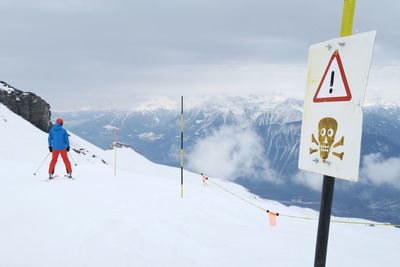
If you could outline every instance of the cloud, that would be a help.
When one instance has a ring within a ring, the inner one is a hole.
[[[368,89],[366,93],[366,101],[369,102],[374,103],[381,99],[384,101],[389,102],[400,103],[400,96],[398,88],[398,84],[400,83],[400,65],[390,65],[388,66],[372,66],[368,83]]]
[[[364,182],[379,186],[382,185],[388,185],[400,189],[400,158],[396,158],[394,157],[385,159],[381,154],[377,153],[375,154],[370,154],[363,157],[362,163],[362,167],[360,171],[360,179]],[[291,178],[293,182],[303,185],[313,190],[317,191],[321,191],[322,185],[323,180],[322,175],[304,171],[301,171]],[[355,185],[357,183],[346,183],[346,186],[342,188],[343,190],[347,189],[351,186]],[[337,186],[341,186],[339,183]]]
[[[385,159],[381,154],[377,153],[378,154],[370,154],[363,157],[362,163],[362,167],[360,171],[360,178],[363,182],[367,183],[371,183],[378,186],[383,185],[388,185],[400,189],[400,158],[391,157],[391,158]],[[323,179],[322,175],[304,171],[300,171],[294,176],[290,179],[295,183],[305,186],[313,190],[317,191],[321,191]],[[340,186],[342,190],[348,189],[352,186],[356,185],[356,183],[351,183],[349,182],[344,186],[338,183],[337,186]]]
[[[310,44],[336,37],[343,3],[339,1],[331,1],[328,9],[324,1],[284,1],[260,0],[236,1],[191,1],[173,0],[169,1],[87,0],[34,1],[24,0],[19,1],[1,0],[0,5],[2,12],[0,19],[0,31],[7,34],[7,41],[3,42],[0,55],[2,79],[23,90],[32,90],[50,102],[55,109],[78,109],[90,105],[94,108],[109,108],[112,102],[117,107],[129,108],[135,104],[146,99],[147,95],[163,95],[175,97],[180,95],[234,92],[238,93],[267,94],[274,90],[289,91],[293,94],[304,92],[298,88],[304,88],[307,53]],[[390,0],[379,6],[371,1],[358,1],[354,33],[377,29],[379,33],[374,51],[374,64],[398,66],[400,51],[397,47],[400,39],[399,28],[392,25],[397,25],[400,1]],[[375,75],[371,73],[371,86],[381,95],[399,98],[397,71],[389,76],[384,70]],[[319,21],[324,21],[324,27],[320,27]],[[294,69],[287,66],[299,66]]]
[[[292,177],[292,181],[295,183],[305,186],[313,190],[317,191],[321,191],[322,188],[323,176],[319,174],[317,174],[310,172],[305,171],[301,171],[296,174],[296,175]]]
[[[275,172],[270,168],[268,163],[265,159],[264,150],[261,143],[261,139],[253,130],[234,127],[223,126],[209,135],[209,136],[198,141],[187,155],[188,161],[188,168],[198,172],[203,172],[210,176],[232,180],[239,177],[262,179],[277,183],[279,181]]]
[[[365,178],[367,182],[369,182],[375,185],[388,185],[400,189],[400,158],[394,158],[394,157],[386,159],[380,154],[371,154],[364,156],[362,164],[363,166],[360,173],[362,178]]]

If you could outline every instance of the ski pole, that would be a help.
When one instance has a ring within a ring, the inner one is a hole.
[[[48,152],[48,153],[41,163],[38,168],[34,173],[34,175],[36,175],[38,171],[39,171],[43,164],[50,154],[50,152]]]
[[[71,155],[69,151],[68,152],[68,153],[73,162],[76,167],[77,165],[77,164]]]

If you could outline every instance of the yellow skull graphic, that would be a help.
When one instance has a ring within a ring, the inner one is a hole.
[[[311,142],[318,146],[318,148],[309,147],[309,153],[311,154],[315,153],[319,150],[320,154],[320,158],[321,158],[323,162],[327,163],[327,159],[331,150],[336,148],[340,146],[344,146],[344,136],[341,137],[340,140],[335,143],[335,137],[337,132],[338,126],[337,121],[333,118],[329,117],[325,117],[320,120],[318,126],[318,142],[313,133],[311,136]],[[337,152],[333,151],[332,154],[337,157],[341,160],[343,160],[344,152]],[[318,159],[314,159],[315,162],[318,163]]]
[[[331,147],[333,145],[338,125],[336,120],[335,119],[330,117],[326,117],[326,118],[321,119],[318,125],[318,138],[319,144],[320,156],[324,161],[328,158]]]

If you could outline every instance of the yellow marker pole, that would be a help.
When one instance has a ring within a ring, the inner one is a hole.
[[[321,197],[320,210],[317,236],[316,245],[314,267],[325,267],[329,234],[329,230],[330,226],[334,187],[335,183],[335,178],[330,176],[324,175],[323,178],[323,183]],[[340,33],[340,37],[348,36],[352,34],[354,14],[355,12],[355,6],[356,0],[344,0],[341,27]]]
[[[353,24],[355,9],[356,0],[344,0],[343,10],[342,17],[341,26],[340,37],[342,37],[352,35],[353,28]]]
[[[181,117],[180,121],[181,131],[181,142],[180,159],[181,177],[181,198],[183,198],[183,137],[184,125],[183,108],[183,96],[181,96]]]

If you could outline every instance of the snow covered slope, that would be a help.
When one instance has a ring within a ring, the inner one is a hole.
[[[312,181],[299,172],[298,166],[299,146],[303,101],[279,96],[251,96],[247,97],[229,97],[194,99],[185,99],[184,130],[184,146],[187,153],[187,166],[193,170],[210,172],[210,175],[220,175],[220,164],[213,164],[215,160],[199,160],[191,158],[205,145],[210,144],[218,137],[229,145],[221,147],[214,155],[224,161],[224,154],[236,159],[244,151],[242,143],[258,140],[257,149],[250,149],[244,158],[249,162],[247,170],[230,172],[228,176],[258,195],[267,198],[279,199],[283,203],[311,208],[315,210],[319,209],[320,191],[320,183]],[[119,140],[130,145],[138,152],[154,162],[177,167],[180,135],[180,104],[168,99],[158,99],[139,106],[131,112],[115,111],[93,111],[56,113],[68,122],[69,129],[89,141],[103,148],[108,148],[115,135],[114,127],[119,127]],[[400,224],[400,210],[399,187],[386,184],[381,172],[362,171],[357,184],[338,180],[335,189],[335,204],[332,212],[338,216],[352,216]],[[398,135],[400,128],[400,105],[379,102],[366,105],[364,111],[361,157],[361,169],[368,169],[369,158],[380,156],[377,162],[386,161],[392,158],[400,158],[400,139]],[[385,167],[385,173],[395,181],[399,181],[400,175],[396,168],[396,163],[392,163]],[[255,132],[252,138],[235,138],[244,130],[248,133]],[[371,183],[371,177],[375,180],[379,184]],[[259,157],[267,160],[250,160]],[[266,170],[266,161],[270,170]]]
[[[118,149],[118,165],[117,177],[113,175],[112,165],[114,152],[102,150],[71,134],[71,147],[84,153],[70,152],[76,163],[73,173],[76,179],[70,180],[63,177],[64,167],[60,161],[55,171],[61,176],[51,181],[47,180],[48,159],[35,177],[33,173],[47,153],[47,136],[0,104],[0,266],[75,266],[300,266],[312,266],[317,225],[317,221],[278,217],[278,227],[269,227],[266,213],[227,193],[211,183],[204,187],[198,174],[185,172],[185,195],[182,200],[179,195],[180,173],[178,169],[155,164],[129,149]],[[327,266],[399,266],[400,256],[397,252],[400,238],[400,229],[392,227],[371,227],[363,225],[341,224],[332,223],[331,228]],[[259,199],[238,185],[214,179],[217,183],[262,207],[288,215],[317,216],[313,211],[296,207],[286,207],[274,201]]]

